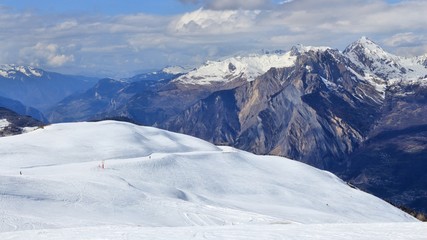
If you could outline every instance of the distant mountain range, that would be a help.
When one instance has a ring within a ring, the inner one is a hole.
[[[427,98],[427,55],[411,58],[400,57],[387,52],[366,37],[362,37],[342,51],[328,47],[295,46],[289,51],[229,58],[218,61],[210,61],[189,71],[181,68],[169,68],[153,73],[140,75],[123,81],[104,79],[82,93],[69,96],[44,113],[50,122],[93,120],[111,118],[121,118],[145,125],[150,125],[191,135],[222,145],[228,145],[260,154],[270,154],[284,156],[336,173],[346,180],[363,189],[392,202],[427,212]]]
[[[93,86],[98,80],[97,78],[67,75],[50,72],[35,68],[26,66],[6,65],[0,65],[0,72],[0,96],[16,100],[27,106],[33,107],[41,111],[45,111],[53,105],[68,96],[77,92],[83,91]]]

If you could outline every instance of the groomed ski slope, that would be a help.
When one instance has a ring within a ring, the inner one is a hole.
[[[150,240],[157,232],[161,238],[167,232],[186,235],[211,229],[219,234],[236,233],[259,230],[259,235],[271,228],[284,233],[287,228],[298,229],[303,224],[327,224],[327,228],[338,230],[334,224],[345,224],[362,223],[369,228],[373,224],[394,222],[394,226],[400,226],[401,222],[415,222],[401,226],[412,226],[417,229],[421,226],[416,220],[380,199],[350,187],[332,174],[285,158],[269,156],[259,156],[227,147],[219,147],[195,138],[149,127],[143,127],[121,122],[105,121],[104,122],[55,124],[22,135],[0,138],[0,233],[0,239],[68,239],[56,236],[67,233],[71,236],[80,233],[89,236],[103,236],[105,232],[118,233],[123,230],[123,237],[128,230],[136,234],[141,231],[150,233]],[[42,238],[44,232],[52,237]],[[127,239],[114,236],[112,239]],[[314,225],[308,229],[318,229]]]

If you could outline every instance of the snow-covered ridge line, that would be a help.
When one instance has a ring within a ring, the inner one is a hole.
[[[348,46],[343,52],[336,50],[336,52],[346,58],[361,69],[365,73],[365,77],[359,78],[374,85],[377,90],[384,95],[386,87],[399,81],[410,84],[416,83],[425,84],[427,81],[427,54],[423,56],[409,58],[397,56],[387,52],[378,45],[366,37],[363,37]],[[214,83],[225,83],[230,82],[236,79],[242,79],[251,81],[273,68],[290,67],[294,65],[298,55],[305,54],[311,52],[323,52],[335,49],[323,46],[322,47],[306,46],[299,44],[291,48],[290,52],[282,53],[254,54],[252,55],[232,57],[216,61],[207,61],[204,65],[187,72],[177,68],[176,71],[183,73],[187,73],[173,81],[183,84],[194,85],[208,85]]]
[[[216,82],[218,83],[231,81],[238,78],[246,79],[247,81],[251,81],[262,74],[266,72],[271,68],[288,67],[294,65],[296,58],[297,57],[288,52],[284,54],[256,54],[245,56],[237,56],[217,61],[208,61],[203,65],[174,80],[176,82],[187,84],[203,85]]]
[[[0,76],[4,77],[5,78],[13,78],[15,74],[20,73],[21,73],[29,77],[31,76],[40,77],[43,75],[43,72],[38,69],[28,66],[20,66],[11,64],[9,65],[0,65]]]

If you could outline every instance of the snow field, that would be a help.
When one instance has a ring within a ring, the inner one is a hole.
[[[0,138],[0,230],[0,239],[42,239],[44,232],[50,236],[45,239],[61,239],[60,234],[72,236],[79,233],[89,236],[99,233],[101,237],[106,232],[120,232],[122,227],[124,236],[128,232],[150,232],[165,237],[162,227],[177,236],[182,235],[187,240],[189,234],[195,234],[211,227],[216,235],[212,239],[220,239],[221,234],[234,234],[246,236],[243,232],[258,231],[254,236],[272,228],[281,236],[289,225],[353,223],[416,222],[413,218],[375,197],[350,187],[334,175],[285,158],[269,156],[259,156],[227,147],[218,147],[198,139],[149,127],[143,127],[121,122],[106,121],[93,123],[72,123],[51,125],[22,135]],[[236,230],[220,227],[240,225]],[[203,239],[203,234],[194,239]],[[204,229],[197,226],[209,226]]]

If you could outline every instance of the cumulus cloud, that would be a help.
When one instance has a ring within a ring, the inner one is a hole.
[[[21,49],[20,54],[22,58],[27,60],[31,65],[36,66],[45,65],[53,67],[57,67],[62,66],[67,63],[74,61],[74,57],[72,54],[68,55],[64,54],[62,49],[56,44],[37,43],[36,45],[28,48]]]
[[[207,34],[211,35],[216,34],[223,34],[240,32],[245,31],[249,31],[254,24],[259,12],[255,11],[231,10],[220,11],[199,9],[193,12],[185,14],[170,24],[170,30],[175,33],[196,34]]]

